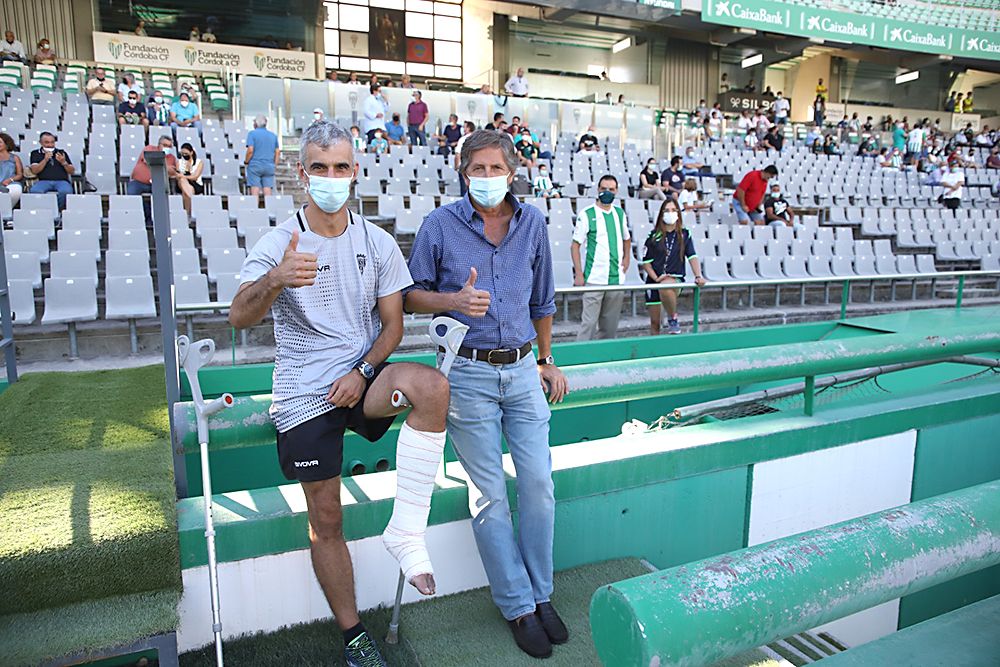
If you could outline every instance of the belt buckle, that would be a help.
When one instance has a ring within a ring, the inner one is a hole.
[[[493,360],[494,353],[505,353],[510,351],[508,350],[495,349],[488,351],[486,360],[489,364],[494,365],[504,365],[505,362],[498,362]]]

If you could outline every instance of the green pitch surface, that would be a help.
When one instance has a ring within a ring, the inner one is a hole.
[[[11,626],[19,614],[52,610],[69,605],[157,591],[180,591],[181,586],[163,369],[158,367],[79,373],[44,373],[25,376],[0,395],[0,591],[0,627]],[[101,645],[101,632],[95,631],[87,644]]]

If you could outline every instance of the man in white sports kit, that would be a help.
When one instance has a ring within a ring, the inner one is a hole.
[[[358,170],[349,133],[329,121],[318,121],[305,130],[301,140],[299,177],[307,186],[309,203],[261,239],[249,253],[242,270],[242,283],[231,305],[229,320],[237,328],[252,326],[272,311],[276,346],[271,415],[276,427],[278,456],[285,477],[300,481],[306,497],[313,568],[344,637],[346,662],[350,667],[386,664],[359,618],[355,600],[352,562],[343,536],[340,495],[344,432],[347,427],[373,442],[383,436],[401,409],[391,405],[391,394],[398,388],[414,405],[401,428],[397,444],[397,492],[392,517],[382,537],[387,550],[398,560],[407,580],[424,595],[434,594],[435,582],[424,540],[431,495],[445,439],[445,422],[449,401],[449,383],[439,371],[417,363],[385,363],[403,334],[402,290],[413,283],[399,248],[390,234],[348,210],[346,203]]]

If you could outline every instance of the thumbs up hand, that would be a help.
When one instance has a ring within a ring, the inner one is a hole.
[[[490,293],[486,291],[476,289],[475,286],[478,274],[476,268],[472,266],[469,277],[462,289],[454,294],[454,305],[453,309],[471,317],[484,317],[490,305]]]
[[[281,287],[295,288],[314,284],[317,273],[317,256],[312,253],[298,252],[297,248],[299,239],[299,233],[297,230],[293,232],[280,264],[271,271],[272,277]]]

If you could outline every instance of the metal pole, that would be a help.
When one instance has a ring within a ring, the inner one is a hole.
[[[958,287],[956,298],[956,310],[961,309],[963,297],[965,281],[965,275],[959,276]]]
[[[590,603],[590,624],[594,643],[603,665],[706,665],[848,615],[1000,563],[1000,479],[991,482],[748,548],[608,585],[598,589]]]
[[[175,490],[178,498],[186,497],[188,485],[183,450],[180,442],[174,439],[175,429],[173,405],[180,400],[180,381],[176,342],[176,322],[169,220],[168,179],[164,152],[160,151],[147,151],[144,158],[150,168],[152,179],[151,201],[157,272],[162,345],[164,358],[166,392],[170,422],[171,445],[174,470]]]
[[[812,416],[814,412],[815,384],[815,375],[810,375],[805,377],[804,396],[804,412],[806,416]]]
[[[847,311],[847,304],[849,299],[850,285],[850,281],[844,281],[842,289],[841,301],[840,320],[845,320]]]
[[[12,385],[18,378],[16,363],[16,351],[14,343],[12,322],[13,318],[10,302],[9,286],[6,268],[6,257],[4,253],[2,233],[0,233],[0,344],[4,349],[7,383]]]

